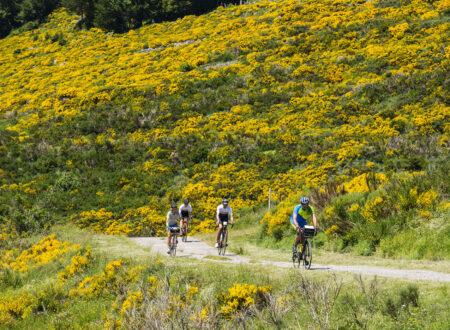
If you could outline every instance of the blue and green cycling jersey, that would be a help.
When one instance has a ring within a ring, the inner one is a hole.
[[[305,209],[303,209],[301,205],[296,205],[290,219],[291,224],[294,225],[293,218],[295,213],[296,215],[297,213],[297,223],[300,227],[304,227],[307,223],[307,219],[314,214],[314,209],[310,205]]]

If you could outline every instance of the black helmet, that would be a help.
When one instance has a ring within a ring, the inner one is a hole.
[[[173,204],[172,203],[171,208],[178,208],[177,204]]]
[[[223,206],[224,205],[228,205],[228,199],[224,198],[222,201]]]
[[[188,204],[189,203],[189,199],[185,199],[183,202],[183,203]]]

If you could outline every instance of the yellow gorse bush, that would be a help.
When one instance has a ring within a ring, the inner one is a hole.
[[[72,244],[69,242],[61,242],[56,239],[54,234],[53,234],[44,238],[30,248],[23,251],[16,257],[13,256],[20,251],[2,251],[2,257],[0,258],[1,266],[4,268],[10,268],[17,271],[26,272],[40,266],[51,262],[70,251],[74,251],[82,248],[77,244]]]
[[[255,304],[256,295],[259,293],[267,293],[270,291],[270,287],[266,286],[260,286],[250,285],[246,283],[243,284],[235,283],[232,287],[228,289],[228,293],[221,292],[220,299],[223,301],[221,309],[223,313],[227,318],[231,318],[233,313],[239,312],[247,308],[251,305]]]
[[[10,324],[14,322],[18,318],[26,318],[31,312],[31,305],[34,300],[32,296],[26,293],[22,293],[19,297],[12,297],[4,299],[4,298],[0,299],[0,325]]]
[[[83,272],[89,265],[92,262],[91,249],[90,247],[86,247],[84,254],[80,251],[76,254],[78,255],[72,257],[70,265],[66,266],[64,271],[58,274],[58,278],[60,282],[64,282],[79,273]]]
[[[132,268],[128,268],[128,260],[120,259],[111,262],[107,265],[102,273],[94,275],[91,277],[87,277],[74,289],[70,290],[69,294],[71,297],[84,296],[91,297],[118,292],[122,288],[128,284],[134,282],[138,277],[142,271],[143,267],[139,266]]]

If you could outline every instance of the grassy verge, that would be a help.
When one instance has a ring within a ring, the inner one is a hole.
[[[58,284],[57,274],[65,269],[74,253],[37,268],[28,274],[23,275],[22,284],[16,287],[9,285],[1,290],[3,299],[16,299],[25,293],[33,297],[32,312],[9,321],[0,317],[1,326],[5,328],[114,328],[128,328],[152,326],[158,320],[150,315],[156,315],[162,327],[180,327],[179,321],[183,316],[190,327],[201,328],[213,324],[217,327],[232,328],[245,326],[250,329],[281,327],[356,327],[360,324],[369,329],[375,329],[381,324],[396,328],[414,328],[443,327],[448,317],[448,284],[405,281],[394,279],[379,279],[369,276],[360,277],[345,273],[335,274],[278,268],[275,272],[272,266],[224,264],[188,258],[174,258],[163,256],[155,256],[125,237],[92,234],[70,226],[54,227],[55,238],[86,246],[91,245],[93,260],[85,270],[62,284]],[[233,244],[245,244],[245,239],[254,229],[244,226],[233,235]],[[15,243],[23,246],[37,242],[42,236],[33,236]],[[129,259],[122,267],[113,267],[111,261],[121,259]],[[80,288],[80,283],[89,279],[91,284],[84,293]],[[4,315],[5,304],[0,303],[0,315]],[[246,244],[242,246],[245,251],[251,251]],[[319,294],[325,294],[325,301]],[[316,307],[315,314],[310,311]]]

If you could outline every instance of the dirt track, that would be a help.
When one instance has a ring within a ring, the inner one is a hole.
[[[357,266],[330,265],[316,264],[313,262],[310,270],[316,270],[332,272],[348,272],[367,275],[375,275],[385,277],[401,278],[413,280],[450,282],[450,274],[423,270],[403,270],[390,268],[366,266]],[[217,250],[203,242],[189,237],[187,242],[182,242],[179,238],[179,242],[176,257],[187,257],[217,262],[234,263],[249,263],[251,259],[234,254],[230,251],[226,251],[225,257],[216,259],[209,259],[213,256],[218,256]],[[144,247],[150,247],[153,252],[166,255],[167,249],[166,238],[144,237],[130,238]],[[291,262],[283,262],[267,261],[261,260],[259,264],[252,261],[252,265],[271,265],[279,267],[293,267]]]

